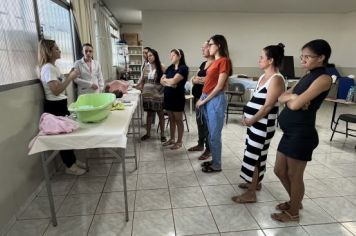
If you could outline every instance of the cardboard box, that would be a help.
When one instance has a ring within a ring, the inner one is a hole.
[[[138,34],[136,33],[126,33],[122,35],[124,40],[126,41],[127,45],[138,45]]]

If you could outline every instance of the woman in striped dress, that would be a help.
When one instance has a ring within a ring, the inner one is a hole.
[[[256,202],[256,191],[261,188],[260,182],[263,178],[265,172],[268,149],[272,138],[275,132],[275,125],[279,107],[278,98],[285,90],[285,82],[283,77],[279,72],[278,68],[281,64],[284,54],[284,44],[266,46],[262,51],[259,61],[259,66],[265,73],[259,79],[255,90],[251,99],[246,105],[244,109],[244,116],[241,123],[247,127],[246,147],[240,175],[247,183],[239,184],[239,187],[248,190],[243,195],[235,196],[231,199],[238,203],[252,203]]]

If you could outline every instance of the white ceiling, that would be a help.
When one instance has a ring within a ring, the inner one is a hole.
[[[142,23],[142,10],[148,10],[177,11],[184,11],[223,12],[225,11],[247,13],[345,13],[356,12],[356,0],[102,0],[109,10],[113,13],[115,18],[121,23],[130,23],[137,24]]]

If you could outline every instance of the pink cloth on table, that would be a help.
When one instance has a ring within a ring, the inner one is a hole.
[[[37,137],[41,135],[53,135],[57,134],[70,133],[79,128],[79,124],[75,121],[67,117],[61,116],[56,116],[49,113],[43,113],[40,118],[39,127],[40,130],[37,136],[32,139],[29,145],[29,148],[31,148]]]

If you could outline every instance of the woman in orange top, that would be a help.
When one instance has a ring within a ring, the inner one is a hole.
[[[199,101],[197,102],[196,107],[203,109],[203,113],[208,125],[209,135],[209,141],[212,157],[212,161],[202,162],[202,171],[208,173],[221,171],[221,155],[222,149],[221,136],[224,120],[224,114],[226,109],[227,103],[224,90],[228,81],[228,76],[232,74],[232,66],[231,61],[229,58],[228,46],[225,37],[222,35],[214,35],[209,40],[209,54],[214,56],[215,60],[209,68],[208,68],[202,95]]]

